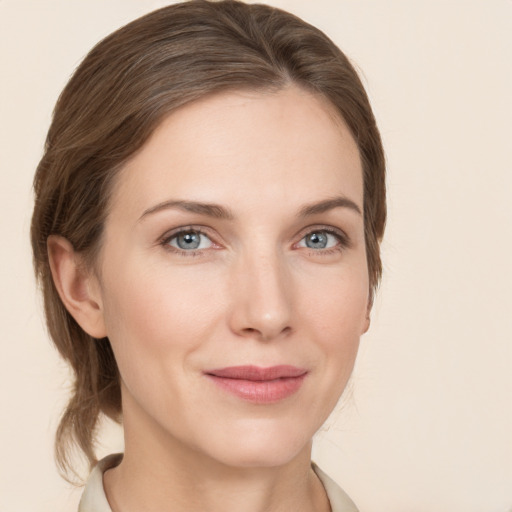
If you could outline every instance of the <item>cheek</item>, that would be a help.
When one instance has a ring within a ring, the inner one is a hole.
[[[145,410],[161,424],[166,424],[168,411],[174,411],[174,416],[190,402],[189,394],[198,384],[194,378],[194,355],[203,345],[214,328],[219,316],[209,287],[205,287],[204,279],[195,278],[188,272],[171,272],[163,266],[137,266],[137,271],[131,272],[127,264],[124,268],[118,268],[118,276],[134,276],[129,279],[111,279],[105,286],[105,322],[123,383],[123,411],[126,416],[141,408]]]
[[[309,292],[307,301],[302,304],[301,309],[303,313],[303,325],[309,336],[315,343],[319,360],[322,361],[323,387],[326,396],[330,396],[327,407],[334,407],[346,384],[353,369],[359,346],[360,337],[366,330],[368,311],[368,280],[366,267],[357,265],[351,272],[343,271],[332,273],[328,279],[323,279],[323,287],[316,286],[314,293]]]
[[[108,336],[112,344],[121,373],[125,379],[142,367],[141,361],[163,366],[177,360],[177,355],[191,352],[201,344],[218,316],[212,288],[191,272],[171,272],[156,266],[146,265],[125,264],[117,267],[116,273],[109,272],[110,279],[104,283],[104,313]]]
[[[322,337],[327,345],[333,343],[338,347],[346,342],[350,344],[354,338],[358,338],[365,330],[368,313],[369,289],[368,275],[365,265],[357,264],[334,269],[319,280],[318,276],[303,283],[303,290],[301,294],[304,298],[301,309],[308,319],[305,323],[314,326],[323,333]]]

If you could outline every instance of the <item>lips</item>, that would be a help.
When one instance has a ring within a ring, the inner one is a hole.
[[[300,388],[308,372],[304,369],[288,365],[281,365],[265,368],[254,366],[236,366],[210,370],[204,374],[221,389],[238,397],[253,403],[263,404],[268,403],[274,403],[285,399],[296,393]]]

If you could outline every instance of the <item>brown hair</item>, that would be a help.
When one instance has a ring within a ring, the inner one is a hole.
[[[118,370],[108,339],[94,339],[83,331],[62,304],[52,279],[47,250],[47,238],[54,233],[63,236],[91,264],[101,241],[102,231],[108,208],[113,179],[120,168],[145,142],[165,116],[180,106],[217,91],[231,89],[280,89],[291,82],[327,98],[346,122],[359,148],[364,174],[364,217],[369,277],[372,297],[381,275],[379,244],[383,234],[386,216],[383,148],[372,111],[362,84],[348,59],[322,32],[289,13],[264,5],[247,5],[235,0],[217,1],[193,0],[160,9],[138,19],[113,33],[95,46],[76,70],[57,101],[44,152],[34,179],[35,201],[31,232],[35,271],[43,292],[46,318],[50,335],[62,356],[72,367],[75,377],[73,393],[61,420],[56,436],[56,459],[64,475],[71,470],[70,449],[77,445],[93,465],[96,461],[94,450],[94,435],[100,412],[117,421],[121,419],[121,396]]]

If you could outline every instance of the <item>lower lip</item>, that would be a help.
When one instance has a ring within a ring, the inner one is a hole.
[[[252,403],[263,404],[275,403],[291,396],[299,390],[307,374],[305,374],[295,377],[290,377],[264,381],[259,381],[229,378],[219,377],[211,374],[207,376],[218,386],[224,390],[236,396]]]

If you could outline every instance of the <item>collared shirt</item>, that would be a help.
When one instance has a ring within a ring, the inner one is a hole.
[[[103,473],[107,470],[116,466],[122,461],[122,454],[113,454],[102,459],[92,471],[85,488],[79,505],[78,512],[112,512],[104,491],[103,482]],[[359,512],[352,501],[340,487],[317,466],[313,463],[313,469],[323,485],[330,502],[332,512]]]

